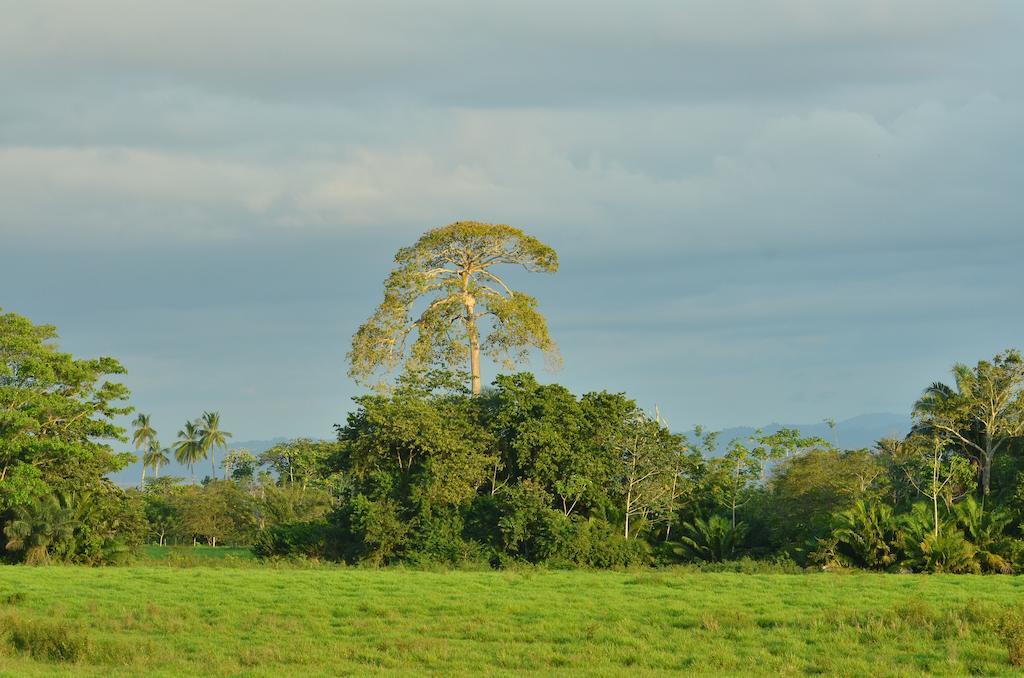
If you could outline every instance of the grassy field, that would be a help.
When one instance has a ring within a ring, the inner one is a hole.
[[[758,674],[914,675],[928,673],[1001,675],[1012,672],[1005,646],[991,630],[990,622],[1024,599],[1024,578],[1002,577],[871,575],[758,575],[664,572],[424,572],[392,570],[195,567],[179,568],[163,566],[103,568],[0,566],[0,673],[7,675],[309,675],[425,673],[444,675],[512,674],[534,672],[598,675],[666,675],[679,672]]]

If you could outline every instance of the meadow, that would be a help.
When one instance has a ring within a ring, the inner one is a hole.
[[[516,571],[424,571],[385,569],[268,567],[252,564],[237,566],[87,568],[70,566],[0,566],[0,672],[4,675],[314,675],[424,673],[448,675],[511,675],[537,671],[598,675],[667,675],[675,673],[892,675],[939,674],[1008,674],[1014,670],[994,623],[1024,599],[1024,578],[943,575],[694,573],[683,570],[617,572],[524,570]]]

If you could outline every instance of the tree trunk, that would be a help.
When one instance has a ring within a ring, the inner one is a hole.
[[[982,467],[981,471],[982,481],[982,490],[983,500],[990,494],[990,486],[991,470],[994,452],[991,448],[990,442],[986,439],[986,448],[982,460]]]
[[[144,487],[145,483],[146,471],[146,466],[144,461],[142,468],[141,479],[141,483],[140,487]]]
[[[210,451],[211,469],[211,479],[216,480],[215,451],[212,447]]]
[[[476,322],[475,309],[475,299],[468,295],[465,302],[466,314],[467,333],[469,338],[470,356],[471,384],[472,395],[478,395],[481,393],[480,360],[480,354],[479,335]]]

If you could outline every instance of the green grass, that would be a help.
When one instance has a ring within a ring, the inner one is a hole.
[[[81,568],[80,567],[0,567],[0,673],[7,675],[311,675],[424,673],[438,675],[508,675],[531,672],[598,675],[670,675],[676,673],[898,675],[1011,673],[1007,648],[992,628],[1011,606],[1024,602],[1024,578],[853,574],[757,575],[670,572],[426,572],[393,570],[197,567]]]

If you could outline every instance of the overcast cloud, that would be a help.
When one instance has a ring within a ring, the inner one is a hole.
[[[540,298],[566,360],[561,373],[541,375],[576,389],[626,390],[647,408],[657,404],[673,426],[809,422],[879,411],[905,412],[922,387],[945,374],[953,360],[972,361],[1024,342],[1021,188],[1024,184],[1024,6],[1016,2],[821,0],[595,3],[366,2],[0,2],[0,306],[61,327],[64,347],[81,355],[111,354],[127,364],[134,405],[151,413],[165,438],[203,409],[218,409],[235,437],[328,436],[359,389],[344,376],[349,336],[375,306],[394,251],[428,228],[463,218],[514,223],[557,247],[563,264],[557,276],[516,279]]]

